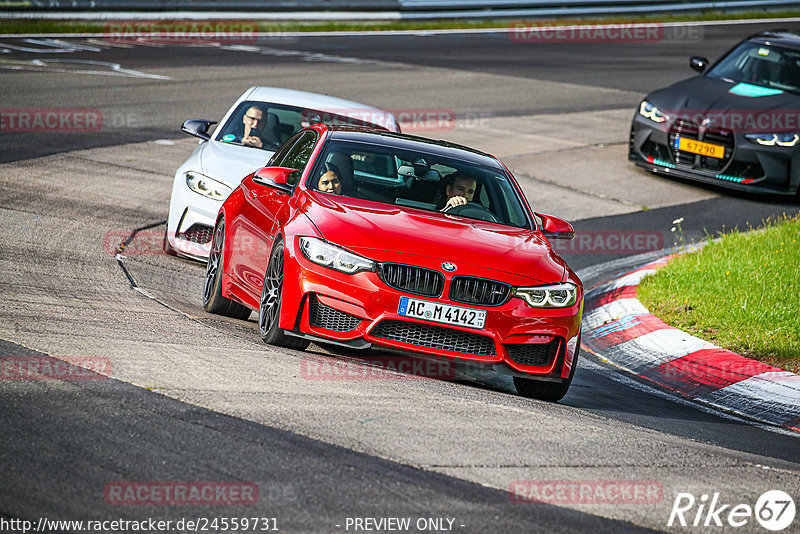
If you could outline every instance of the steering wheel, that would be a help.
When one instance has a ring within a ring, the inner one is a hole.
[[[491,222],[500,223],[499,219],[489,210],[481,204],[476,202],[469,202],[466,204],[455,206],[451,206],[444,209],[445,213]]]

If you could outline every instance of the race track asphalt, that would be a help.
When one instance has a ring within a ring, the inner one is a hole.
[[[96,132],[2,132],[0,146],[0,335],[4,356],[108,357],[113,369],[111,380],[72,382],[0,380],[3,426],[13,431],[0,433],[0,517],[14,518],[176,517],[249,513],[277,516],[288,532],[331,532],[349,516],[455,517],[464,532],[532,530],[626,532],[635,527],[664,531],[677,492],[720,492],[725,502],[753,504],[764,491],[778,488],[800,497],[800,451],[796,437],[704,410],[627,377],[587,356],[569,393],[558,405],[516,397],[508,380],[483,376],[450,381],[393,376],[370,380],[313,380],[302,374],[309,357],[350,364],[355,356],[332,356],[316,346],[306,353],[268,348],[259,341],[253,322],[210,317],[199,305],[203,266],[158,254],[154,245],[123,259],[139,290],[132,290],[108,244],[137,228],[153,225],[148,238],[156,242],[166,214],[174,169],[189,153],[195,141],[176,132],[184,118],[218,118],[245,88],[258,83],[321,91],[391,109],[441,109],[454,111],[457,125],[426,133],[492,151],[510,164],[533,206],[574,221],[579,232],[653,231],[669,247],[672,221],[683,216],[685,240],[799,209],[795,201],[748,197],[650,175],[624,162],[628,119],[644,92],[691,73],[682,64],[695,49],[712,57],[750,28],[707,29],[702,42],[656,46],[510,45],[502,35],[471,37],[308,38],[255,44],[249,49],[206,46],[113,46],[98,40],[67,40],[75,50],[64,54],[13,51],[2,56],[1,70],[3,109],[98,109],[105,120]],[[263,497],[254,508],[112,507],[102,499],[105,483],[117,481],[231,480],[256,481]],[[521,480],[658,481],[664,494],[657,503],[564,503],[560,506],[508,503],[511,483]],[[604,261],[626,255],[592,248],[564,253],[572,266],[588,273],[587,286],[611,274],[590,270]],[[659,71],[643,77],[641,66],[657,62]],[[112,75],[114,62],[130,72]]]

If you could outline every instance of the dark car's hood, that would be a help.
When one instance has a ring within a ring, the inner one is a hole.
[[[565,271],[565,263],[552,252],[549,244],[539,232],[477,221],[470,221],[440,213],[396,206],[367,203],[348,198],[308,193],[302,207],[326,240],[381,261],[386,261],[387,253],[396,253],[456,263],[460,267],[470,265],[511,274],[518,283],[553,283],[561,281]]]
[[[712,118],[719,115],[737,116],[742,126],[750,117],[757,116],[751,112],[766,112],[784,109],[796,111],[800,105],[800,98],[797,94],[784,92],[779,94],[756,96],[764,90],[758,86],[703,76],[698,76],[677,83],[669,87],[652,92],[645,98],[668,115],[673,116],[684,114],[689,116],[696,115]],[[728,129],[740,130],[731,122]]]

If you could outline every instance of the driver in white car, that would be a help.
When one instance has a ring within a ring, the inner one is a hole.
[[[245,113],[243,117],[243,128],[239,137],[241,144],[258,148],[262,148],[262,141],[260,135],[260,131],[264,124],[263,110],[256,106],[251,106]]]

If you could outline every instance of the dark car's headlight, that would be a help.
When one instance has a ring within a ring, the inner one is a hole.
[[[758,133],[756,134],[745,134],[745,138],[752,142],[766,146],[782,146],[789,147],[796,146],[800,140],[800,134],[796,133]]]
[[[647,100],[643,100],[640,105],[639,114],[655,122],[660,123],[666,121],[667,117],[662,111]]]
[[[374,262],[337,246],[319,239],[310,237],[300,237],[300,248],[306,258],[315,263],[342,272],[349,274],[353,274],[361,271],[374,270]]]
[[[514,289],[513,296],[523,299],[529,306],[537,308],[566,308],[574,305],[577,299],[577,286],[571,283],[560,283],[558,284],[528,287],[519,287]]]
[[[186,184],[191,190],[199,194],[214,200],[223,201],[232,193],[232,189],[227,185],[219,181],[196,172],[188,172],[186,175]]]

